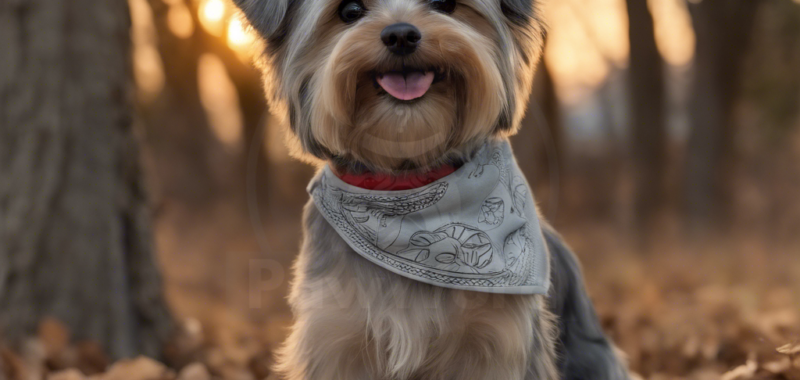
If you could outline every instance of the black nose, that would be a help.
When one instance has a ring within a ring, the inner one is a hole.
[[[416,49],[421,38],[421,33],[415,26],[407,23],[397,23],[387,26],[381,33],[381,39],[388,49],[393,53],[399,55],[407,55],[413,53]]]

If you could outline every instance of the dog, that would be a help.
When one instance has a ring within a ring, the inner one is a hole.
[[[540,59],[545,32],[535,0],[233,0],[266,43],[261,64],[270,109],[291,131],[288,137],[297,157],[327,164],[339,182],[349,176],[391,186],[410,179],[434,184],[475,160],[478,151],[515,133],[525,112],[537,63]],[[517,290],[480,292],[405,275],[356,251],[330,217],[312,199],[304,209],[304,237],[289,298],[296,319],[289,337],[277,354],[276,374],[286,380],[370,379],[403,380],[518,380],[523,379],[620,380],[629,378],[626,367],[603,332],[587,294],[578,261],[556,232],[543,221],[533,232],[546,256],[548,272],[540,275],[549,283],[531,292]],[[493,257],[489,236],[463,223],[407,236],[409,247],[388,260],[399,264],[424,262],[474,270],[462,278],[479,278]],[[434,203],[445,191],[424,190],[403,205],[340,192],[330,196],[336,202],[357,198],[373,206],[347,203],[350,226],[359,224],[367,230],[355,233],[382,248],[396,244],[399,232],[391,232],[392,226],[408,223],[397,209],[407,206],[406,215]],[[523,216],[516,204],[515,189],[527,190],[527,184],[516,185],[499,169],[496,182],[508,183],[510,198],[491,197],[474,212],[482,213],[478,222],[498,226],[506,219]],[[457,253],[429,258],[430,250],[421,246],[448,243]],[[467,176],[482,175],[486,163]],[[512,212],[503,219],[498,209]]]

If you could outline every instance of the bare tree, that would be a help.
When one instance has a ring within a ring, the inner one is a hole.
[[[154,169],[165,198],[177,198],[193,204],[201,204],[207,202],[220,192],[220,179],[215,176],[213,159],[223,156],[221,143],[214,138],[200,98],[198,75],[198,61],[201,55],[207,52],[202,31],[195,19],[194,32],[186,39],[177,36],[170,31],[168,13],[170,5],[163,0],[147,0],[152,9],[158,41],[158,52],[164,68],[164,87],[156,100],[141,109],[146,132],[146,144],[158,164]],[[192,9],[191,13],[195,18],[196,11]]]
[[[180,199],[185,202],[200,204],[226,192],[237,191],[235,184],[245,183],[245,175],[253,175],[257,181],[266,181],[266,157],[261,147],[264,143],[263,124],[267,114],[266,100],[263,92],[261,74],[250,62],[243,61],[226,42],[226,35],[218,36],[208,32],[203,26],[200,17],[202,2],[186,0],[171,1],[159,0],[146,0],[152,11],[158,43],[159,56],[165,71],[165,85],[156,100],[143,108],[148,135],[148,143],[158,164],[157,169],[166,198]],[[220,142],[213,136],[210,122],[203,108],[199,93],[198,63],[201,57],[209,53],[220,59],[234,85],[242,117],[245,154],[225,152]],[[178,4],[187,8],[191,16],[192,32],[189,36],[177,36],[170,27],[170,9]],[[256,160],[257,173],[246,174],[248,159],[251,165]],[[218,168],[223,166],[235,169],[221,172]]]
[[[730,215],[731,187],[735,156],[734,147],[735,123],[732,116],[733,105],[739,91],[741,68],[759,7],[764,2],[760,0],[706,0],[699,2],[689,2],[696,37],[695,68],[691,104],[691,134],[689,139],[685,189],[686,215],[692,229],[723,226]]]
[[[0,1],[0,189],[0,335],[13,342],[33,333],[39,320],[47,315],[63,320],[76,338],[101,342],[112,356],[158,355],[173,323],[162,297],[161,281],[153,256],[147,203],[141,179],[132,122],[129,52],[129,13],[126,1],[88,0],[59,1],[39,0]]]
[[[665,193],[666,136],[665,125],[665,102],[664,65],[656,43],[652,16],[646,0],[626,0],[629,19],[630,61],[629,81],[632,116],[631,151],[633,155],[633,163],[635,186],[635,224],[642,234],[652,232],[653,222],[664,203]]]
[[[542,210],[548,218],[556,218],[552,213],[556,212],[564,180],[564,142],[560,109],[560,105],[552,75],[543,59],[537,69],[526,115],[521,122],[521,127],[518,133],[511,138],[517,159],[528,180],[535,189],[538,199],[544,206]]]

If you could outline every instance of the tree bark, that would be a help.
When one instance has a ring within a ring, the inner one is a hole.
[[[701,2],[689,4],[696,36],[695,71],[690,105],[691,133],[689,138],[685,188],[686,216],[690,230],[696,233],[702,230],[724,228],[730,216],[731,193],[735,156],[734,144],[735,126],[732,113],[735,100],[739,91],[741,66],[749,44],[750,36],[761,0],[734,1],[730,0],[705,0]]]
[[[19,341],[34,332],[41,317],[52,316],[67,324],[75,338],[100,342],[114,358],[142,354],[157,356],[173,325],[161,292],[161,281],[152,252],[149,217],[132,126],[129,15],[126,1],[88,0],[58,1],[40,0],[8,0],[0,3],[0,102],[0,335],[11,342]]]
[[[631,147],[635,188],[635,225],[640,232],[639,236],[645,236],[652,232],[655,220],[664,203],[665,191],[666,140],[665,121],[665,102],[664,65],[656,44],[653,20],[646,0],[626,0],[629,19],[630,60],[629,69],[630,102],[632,112]]]

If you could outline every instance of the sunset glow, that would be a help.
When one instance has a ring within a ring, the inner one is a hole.
[[[664,58],[669,64],[677,66],[683,66],[689,64],[694,56],[695,44],[695,37],[688,8],[684,0],[649,0],[649,5],[654,18],[655,31],[657,44],[660,52]]]
[[[222,0],[207,0],[202,2],[200,8],[200,20],[203,28],[211,34],[219,37],[223,35],[227,13],[228,15],[227,4]]]
[[[545,58],[545,63],[552,73],[562,100],[568,103],[577,102],[594,92],[598,86],[604,83],[613,72],[626,69],[629,55],[628,21],[625,0],[563,0],[546,2],[543,10],[549,29]],[[660,52],[669,65],[682,67],[690,64],[694,56],[695,38],[691,20],[685,0],[647,0],[654,18],[656,41]],[[258,39],[229,0],[197,0],[199,4],[197,9],[199,22],[202,28],[210,34],[224,40],[243,62],[251,62],[253,52],[260,51]],[[134,41],[134,53],[136,76],[140,88],[149,93],[157,92],[163,81],[163,73],[154,38],[139,36],[138,41]],[[183,0],[168,0],[167,25],[172,33],[181,38],[187,38],[193,34],[195,26],[188,7]],[[131,0],[135,23],[153,15],[141,16],[149,13],[136,5],[138,0]],[[147,30],[151,34],[155,34],[152,25],[145,27],[136,27],[134,34]]]
[[[612,70],[626,65],[629,47],[627,36],[627,17],[624,0],[566,0],[555,2],[549,2],[545,8],[545,16],[550,27],[545,56],[545,61],[557,84],[559,94],[565,102],[575,102],[593,91],[595,87],[604,81]]]
[[[254,39],[252,35],[245,29],[241,21],[237,18],[233,18],[229,23],[227,37],[230,45],[235,46],[246,46],[252,43]]]
[[[216,138],[229,149],[237,149],[241,146],[242,140],[243,120],[235,85],[230,78],[223,62],[216,56],[212,54],[203,54],[198,63],[198,75],[199,93],[203,107],[210,123],[211,129]]]
[[[184,3],[177,2],[170,6],[167,15],[167,20],[170,31],[178,37],[183,39],[188,38],[194,33],[194,23],[192,19],[191,11],[189,9]]]
[[[610,73],[627,67],[629,52],[628,20],[625,0],[563,0],[547,2],[544,8],[545,17],[550,27],[546,49],[545,62],[553,75],[562,100],[568,103],[578,102],[586,96],[593,93],[596,87],[605,81]],[[649,0],[649,5],[653,15],[655,26],[656,41],[660,52],[668,64],[676,66],[684,66],[690,63],[694,55],[695,38],[688,9],[684,0]]]
[[[221,21],[225,14],[225,3],[221,0],[209,0],[205,2],[202,11],[203,17],[209,21],[214,22]]]
[[[137,96],[144,102],[153,101],[163,88],[165,80],[164,70],[160,55],[157,49],[157,43],[155,26],[152,11],[145,0],[129,0],[131,14],[133,55],[133,72],[137,90]]]

